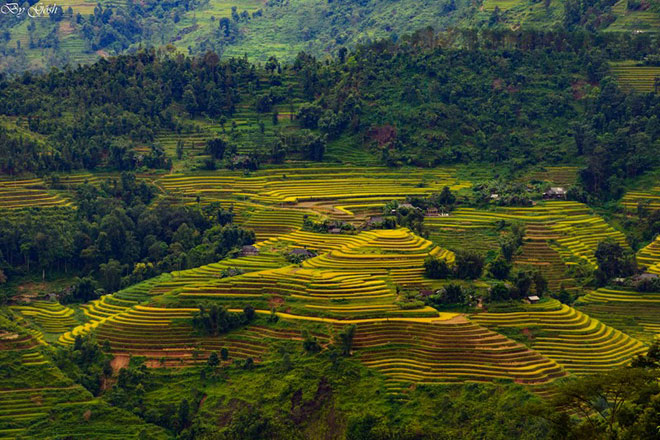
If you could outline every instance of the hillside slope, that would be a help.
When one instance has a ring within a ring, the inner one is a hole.
[[[160,47],[168,45],[185,54],[196,54],[211,50],[221,54],[242,56],[246,54],[253,60],[264,62],[272,56],[291,61],[299,51],[306,51],[320,57],[335,55],[342,48],[351,48],[383,38],[396,39],[403,35],[428,26],[436,29],[459,28],[526,30],[560,29],[654,34],[660,21],[660,7],[655,0],[642,3],[610,0],[581,2],[569,0],[551,0],[540,2],[529,0],[478,0],[473,2],[465,0],[270,0],[220,0],[116,1],[66,0],[56,4],[61,7],[53,14],[33,18],[24,13],[3,13],[0,22],[0,55],[0,71],[17,73],[26,69],[44,70],[52,66],[85,64],[108,55],[115,55],[146,46]]]

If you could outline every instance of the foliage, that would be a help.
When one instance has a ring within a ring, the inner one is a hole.
[[[445,286],[442,290],[435,294],[428,297],[428,303],[433,306],[440,308],[447,305],[464,305],[469,304],[471,297],[471,293],[462,288],[459,284],[452,283]]]
[[[350,356],[351,351],[353,344],[353,340],[356,330],[356,325],[352,324],[342,329],[338,336],[340,344],[342,355],[346,356]]]
[[[96,281],[92,277],[75,278],[72,286],[66,289],[58,294],[59,301],[64,304],[75,303],[85,303],[96,299],[100,297],[102,293],[102,290],[98,289]]]
[[[484,261],[484,257],[481,255],[473,251],[466,251],[462,250],[456,253],[455,266],[455,277],[462,279],[476,279],[480,277],[483,271]]]
[[[505,257],[499,256],[493,261],[488,265],[488,270],[490,275],[495,278],[499,280],[503,280],[507,278],[512,268],[512,264],[507,261]]]
[[[320,352],[322,348],[316,336],[312,335],[310,332],[305,329],[302,333],[303,342],[302,346],[306,353],[316,353]]]
[[[91,339],[77,335],[73,346],[59,349],[55,354],[54,359],[55,364],[67,375],[76,382],[82,385],[92,393],[97,396],[101,393],[104,380],[112,375],[112,369],[110,365],[110,361],[111,357],[104,353],[99,345]]]
[[[490,301],[508,301],[511,297],[511,289],[507,287],[504,283],[498,283],[490,288]]]
[[[206,336],[217,336],[249,323],[254,317],[254,309],[247,306],[242,314],[228,312],[224,307],[216,304],[212,304],[206,306],[202,304],[192,320],[193,327]]]
[[[660,418],[660,388],[658,384],[658,369],[639,368],[624,368],[601,373],[566,382],[559,387],[557,395],[551,400],[547,407],[535,407],[532,412],[550,421],[553,428],[553,438],[584,439],[617,438],[644,439],[657,437],[657,429]],[[571,417],[575,413],[579,418]]]
[[[425,276],[432,279],[446,279],[452,274],[452,270],[444,259],[437,258],[433,256],[430,256],[425,259],[424,264]]]
[[[636,266],[636,262],[633,254],[625,249],[621,244],[611,239],[607,239],[598,243],[597,249],[595,253],[595,257],[598,262],[598,269],[596,275],[603,285],[605,281],[615,277],[623,277],[631,275],[635,272]]]

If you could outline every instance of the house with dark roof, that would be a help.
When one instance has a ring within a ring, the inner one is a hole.
[[[240,256],[255,256],[259,254],[259,249],[252,245],[246,245],[242,247],[240,252]]]
[[[567,191],[562,187],[552,187],[545,191],[543,195],[544,199],[566,199],[567,197]]]
[[[303,248],[295,248],[289,252],[289,255],[292,256],[301,258],[306,259],[304,258],[309,258],[315,256],[315,254],[307,249]]]

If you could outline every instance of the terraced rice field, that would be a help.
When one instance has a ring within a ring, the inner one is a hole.
[[[485,230],[495,231],[498,221],[514,222],[516,221],[525,223],[532,234],[536,234],[536,241],[546,241],[547,245],[556,250],[564,263],[570,265],[583,260],[595,267],[596,263],[594,255],[598,243],[606,238],[611,238],[625,246],[626,242],[624,235],[610,226],[600,217],[591,213],[588,207],[582,203],[563,201],[548,201],[532,207],[512,208],[498,208],[486,211],[472,208],[458,208],[447,217],[426,217],[425,224],[431,231],[432,237],[435,230],[441,230],[448,234],[455,231],[468,234],[472,230]],[[539,230],[545,231],[542,235],[538,235]],[[438,244],[445,245],[440,240]]]
[[[126,0],[101,0],[97,1],[79,0],[62,0],[56,4],[62,7],[66,11],[70,6],[73,10],[74,14],[79,13],[83,15],[90,15],[94,13],[94,9],[99,3],[104,7],[121,7],[126,6],[127,3]]]
[[[636,61],[628,61],[624,62],[612,63],[610,67],[611,71],[617,79],[621,87],[629,90],[633,89],[642,92],[655,92],[655,78],[660,76],[660,67],[654,66],[638,66]]]
[[[226,259],[219,262],[188,270],[171,272],[170,276],[165,277],[150,288],[149,294],[154,295],[167,293],[184,287],[187,285],[198,285],[223,278],[223,271],[232,270],[236,270],[242,272],[251,272],[277,268],[285,266],[289,264],[280,254],[261,252],[256,255]]]
[[[59,334],[66,332],[78,324],[74,317],[74,312],[71,308],[65,307],[58,303],[42,301],[35,301],[29,305],[21,306],[14,306],[13,309],[36,324],[41,329],[47,333]]]
[[[257,363],[267,350],[268,346],[264,338],[255,331],[241,330],[217,337],[196,337],[189,321],[198,309],[194,308],[157,308],[138,305],[116,315],[111,316],[99,324],[94,333],[100,341],[109,341],[112,351],[116,355],[137,355],[146,357],[150,366],[163,366],[176,367],[205,362],[211,351],[219,351],[223,348],[227,348],[232,359],[243,359],[251,356]]]
[[[278,169],[256,172],[247,177],[240,173],[225,175],[192,175],[174,174],[165,176],[158,180],[159,184],[170,192],[186,197],[194,198],[198,196],[206,200],[217,200],[226,202],[230,200],[244,201],[248,199],[255,203],[270,205],[295,205],[307,202],[342,201],[337,204],[364,203],[376,203],[383,204],[393,199],[404,199],[406,195],[425,195],[441,191],[444,186],[449,186],[455,190],[471,186],[468,182],[460,181],[453,176],[450,169],[395,171],[384,168],[344,168],[319,167],[315,168]]]
[[[495,11],[496,6],[501,11],[505,11],[514,7],[522,3],[520,0],[485,0],[483,3],[483,10],[489,12]]]
[[[386,375],[390,381],[398,382],[444,383],[462,381],[486,381],[496,379],[508,379],[525,384],[542,384],[566,375],[565,371],[555,362],[526,347],[492,331],[460,318],[434,323],[425,323],[386,321],[358,324],[354,345],[360,360],[366,365],[376,369]]]
[[[622,203],[626,209],[637,210],[638,206],[640,203],[652,210],[656,210],[660,209],[660,186],[657,186],[648,191],[631,191],[626,193],[623,198]]]
[[[354,353],[364,364],[386,375],[389,392],[400,393],[410,383],[511,380],[542,391],[556,378],[599,371],[628,363],[660,329],[660,295],[601,289],[587,294],[574,309],[550,300],[506,313],[480,313],[473,316],[440,312],[430,307],[407,302],[405,294],[437,286],[424,277],[423,262],[430,254],[454,263],[454,249],[498,250],[499,222],[524,222],[526,232],[521,254],[516,257],[516,265],[537,267],[549,281],[550,290],[577,289],[576,283],[566,273],[567,266],[584,261],[595,267],[594,253],[599,241],[609,237],[625,245],[625,237],[583,204],[564,201],[540,202],[536,207],[479,209],[459,207],[448,216],[425,218],[431,241],[404,228],[332,234],[302,231],[304,215],[361,223],[367,215],[380,212],[386,202],[412,195],[424,195],[441,191],[445,185],[457,190],[470,187],[470,183],[457,178],[454,169],[416,170],[393,170],[376,167],[325,167],[266,169],[249,174],[234,172],[148,176],[172,199],[192,204],[216,201],[234,209],[236,223],[256,232],[255,255],[235,255],[220,262],[163,275],[83,305],[76,318],[72,309],[42,301],[12,309],[34,325],[20,361],[36,369],[45,362],[38,343],[55,338],[64,347],[73,344],[77,335],[93,335],[100,342],[108,341],[113,353],[121,359],[133,355],[146,356],[149,367],[179,367],[203,364],[211,352],[228,348],[231,361],[251,357],[257,362],[265,362],[274,343],[281,340],[302,340],[300,326],[312,325],[322,345],[331,342],[334,334],[349,323],[357,324]],[[195,332],[190,322],[201,302],[213,302],[237,313],[250,304],[261,317],[274,311],[281,320],[275,325],[260,322],[217,337],[203,337]],[[566,185],[575,178],[575,167],[554,167],[537,172],[535,179]],[[106,176],[79,174],[59,180],[64,189],[71,190],[86,181],[96,185]],[[291,264],[286,257],[290,250],[304,248],[316,254],[298,264]],[[656,262],[657,241],[638,253],[640,264]],[[513,331],[528,332],[531,338],[526,345],[507,337]]]
[[[75,385],[50,363],[41,352],[39,342],[29,334],[15,331],[7,321],[0,319],[0,356],[4,365],[11,371],[11,375],[4,374],[0,379],[0,438],[17,438],[30,424],[34,420],[48,414],[51,408],[59,403],[88,401],[92,398],[91,394],[79,385]]]
[[[472,321],[491,328],[514,327],[521,330],[533,328],[539,330],[540,334],[532,338],[530,345],[534,350],[555,361],[569,371],[578,374],[591,373],[625,365],[636,355],[646,351],[643,343],[571,307],[562,304],[555,300],[549,300],[541,303],[523,306],[523,311],[504,313],[481,313],[470,317]]]
[[[383,230],[364,232],[358,236],[358,242],[348,243],[341,248],[305,261],[303,267],[357,272],[372,277],[387,275],[398,285],[415,285],[423,283],[423,260],[430,255],[440,257],[451,263],[454,259],[454,253],[435,246],[429,241],[415,235],[404,229],[398,230]]]
[[[637,261],[640,266],[646,267],[646,271],[650,273],[660,275],[660,236],[657,236],[656,239],[647,246],[640,250],[637,254]]]
[[[76,336],[81,335],[82,336],[90,334],[99,325],[109,318],[125,311],[148,299],[150,291],[157,283],[169,278],[167,276],[162,276],[151,279],[110,295],[104,295],[100,299],[92,301],[82,306],[85,316],[88,321],[75,327],[58,338],[58,342],[63,345],[70,345],[74,343]]]
[[[550,167],[550,166],[543,169],[526,174],[522,180],[526,182],[528,181],[535,180],[549,182],[555,185],[567,187],[576,183],[578,175],[579,167],[571,166],[558,166]]]
[[[71,206],[72,203],[58,195],[48,191],[44,182],[40,179],[16,179],[0,178],[0,208],[13,209],[17,209],[31,207],[44,207]]]
[[[660,339],[660,293],[642,293],[622,288],[615,289],[601,288],[595,291],[591,291],[580,300],[578,307],[591,315],[616,328],[626,332],[648,342],[654,339]]]
[[[560,236],[545,225],[539,224],[527,224],[526,232],[521,250],[521,254],[515,257],[515,263],[520,266],[531,267],[539,271],[545,278],[548,282],[548,289],[553,292],[558,292],[563,288],[567,290],[576,290],[577,286],[575,280],[565,273],[567,268],[564,264],[559,253],[551,247],[550,242],[559,238]]]
[[[628,31],[649,32],[653,33],[657,32],[660,27],[660,13],[649,10],[628,10],[628,0],[620,0],[612,7],[612,11],[617,17],[615,22],[608,26],[607,31]]]
[[[591,291],[586,295],[584,296],[583,301],[588,302],[634,302],[647,303],[660,302],[660,293],[642,293],[622,288],[618,289],[605,288],[601,288],[595,291]]]
[[[370,317],[380,313],[384,316],[436,316],[437,312],[430,308],[402,309],[395,304],[396,294],[390,283],[401,285],[424,284],[422,263],[428,255],[438,255],[452,261],[453,254],[436,247],[430,242],[414,235],[405,229],[363,232],[357,235],[334,235],[297,232],[281,238],[281,242],[301,246],[307,246],[320,252],[318,256],[305,260],[301,267],[293,266],[251,272],[241,275],[214,281],[184,283],[176,293],[181,298],[213,298],[239,305],[260,300],[277,298],[286,302],[286,306],[311,316],[327,316],[338,318]],[[262,248],[274,245],[275,240],[260,244]]]
[[[257,241],[261,241],[291,232],[302,227],[303,222],[304,212],[289,209],[259,208],[254,211],[244,216],[248,217],[245,220],[239,219],[236,223],[255,232]]]

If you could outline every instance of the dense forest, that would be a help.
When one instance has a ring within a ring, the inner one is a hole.
[[[395,42],[387,39],[349,52],[343,49],[333,60],[323,62],[301,52],[292,64],[283,64],[274,58],[262,66],[239,57],[222,61],[212,52],[193,59],[165,51],[148,50],[75,69],[56,70],[44,75],[25,74],[0,81],[0,113],[21,122],[14,128],[0,128],[0,168],[5,173],[108,169],[116,170],[169,169],[173,165],[155,136],[162,132],[181,133],[193,120],[206,117],[225,132],[209,148],[221,165],[254,168],[260,163],[279,163],[285,158],[322,160],[328,142],[352,142],[390,166],[410,165],[423,166],[476,162],[504,163],[517,168],[535,164],[557,164],[579,160],[586,165],[582,175],[583,190],[595,197],[616,197],[622,181],[639,175],[656,165],[660,128],[658,95],[622,91],[609,73],[608,59],[655,56],[656,51],[645,34],[634,38],[596,37],[585,33],[541,33],[521,32],[461,33],[448,39],[427,29]],[[294,105],[294,90],[299,90],[304,104],[294,113],[297,133],[270,138],[263,150],[251,152],[250,162],[236,152],[237,142],[223,125],[233,117],[240,104],[269,119],[275,105]],[[469,50],[454,48],[456,40],[471,41]],[[44,138],[54,147],[43,147]]]

